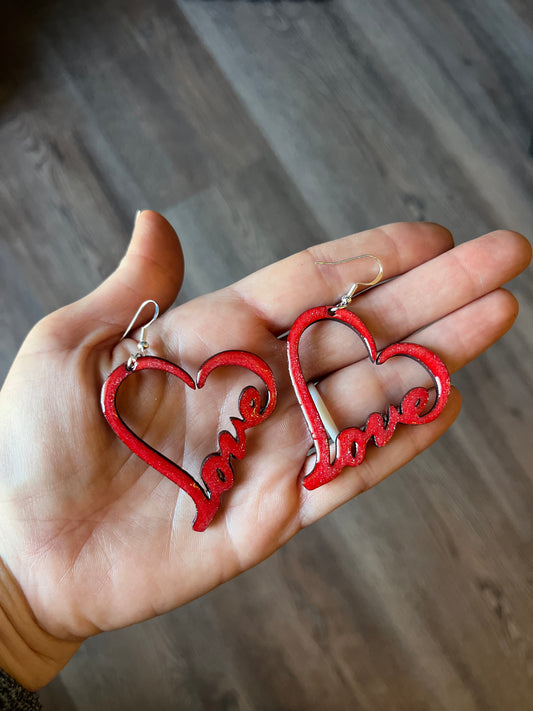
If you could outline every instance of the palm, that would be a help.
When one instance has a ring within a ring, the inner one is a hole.
[[[370,252],[382,258],[387,276],[403,276],[358,298],[353,307],[374,333],[379,348],[395,340],[417,340],[438,353],[452,371],[465,364],[505,332],[515,315],[515,299],[497,288],[524,268],[529,256],[527,242],[513,233],[499,233],[448,252],[448,236],[437,226],[398,225],[320,247],[315,255],[299,255],[255,274],[228,290],[200,298],[165,314],[148,332],[152,352],[180,364],[194,377],[200,364],[216,352],[228,349],[250,350],[269,362],[278,385],[278,405],[270,418],[247,434],[247,456],[235,465],[235,486],[223,495],[221,509],[205,533],[193,532],[194,504],[181,489],[130,453],[105,422],[99,406],[99,389],[111,369],[126,359],[131,342],[118,344],[121,330],[144,297],[170,303],[177,286],[162,291],[160,274],[153,274],[151,288],[145,267],[137,268],[130,290],[110,283],[81,302],[53,315],[30,335],[2,391],[4,442],[25,441],[23,450],[9,450],[5,465],[12,474],[1,484],[3,559],[10,566],[41,625],[59,637],[80,637],[133,623],[181,605],[264,559],[303,527],[393,472],[437,438],[454,421],[460,400],[454,392],[443,415],[429,426],[400,428],[384,449],[370,448],[365,462],[312,493],[300,485],[311,441],[287,373],[285,341],[278,339],[303,309],[334,302],[360,267],[355,263],[318,269],[313,258],[337,259]],[[216,432],[224,425],[219,412],[236,415],[237,397],[248,376],[226,369],[199,393],[162,378],[133,377],[123,386],[119,406],[140,437],[196,472],[204,456],[216,448]],[[351,334],[316,326],[302,342],[301,353],[307,379],[322,378],[321,388],[339,427],[361,423],[369,412],[384,409],[424,376],[401,362],[382,371],[369,365]],[[128,299],[117,307],[112,289],[128,291]],[[153,215],[145,213],[146,226],[165,230]],[[345,392],[357,387],[357,405]]]

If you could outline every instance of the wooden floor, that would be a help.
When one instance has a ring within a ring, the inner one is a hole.
[[[183,242],[188,270],[181,300],[212,290],[307,245],[391,221],[417,219],[436,221],[450,228],[459,242],[502,226],[533,236],[531,129],[533,70],[533,11],[527,0],[332,0],[328,1],[114,0],[28,2],[4,2],[0,47],[3,80],[0,93],[1,239],[0,367],[3,376],[26,331],[39,317],[94,288],[112,269],[126,247],[136,208],[158,209],[174,224]],[[517,325],[504,340],[453,379],[464,395],[463,415],[442,441],[395,476],[303,533],[264,564],[199,600],[159,619],[91,640],[41,695],[46,711],[184,710],[297,711],[528,711],[533,708],[533,413],[532,401],[533,286],[531,270],[511,286],[523,306]]]

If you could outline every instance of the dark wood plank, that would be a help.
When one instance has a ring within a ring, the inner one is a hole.
[[[325,241],[327,237],[308,209],[292,182],[271,155],[266,156],[221,182],[166,210],[165,214],[180,235],[187,267],[183,286],[179,301],[225,286],[257,269],[315,242]]]

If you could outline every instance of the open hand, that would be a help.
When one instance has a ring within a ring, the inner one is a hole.
[[[149,328],[150,352],[180,365],[195,378],[199,366],[211,355],[227,349],[249,350],[264,359],[275,372],[279,401],[271,417],[248,433],[246,458],[234,463],[235,485],[222,496],[220,509],[205,533],[193,532],[194,503],[180,488],[132,454],[111,430],[100,409],[100,391],[106,376],[136,349],[133,339],[119,340],[142,300],[155,299],[165,311],[179,292],[184,264],[175,232],[161,216],[147,210],[139,215],[129,250],[119,268],[95,292],[43,319],[28,335],[0,393],[0,552],[4,587],[33,620],[32,643],[47,660],[21,672],[14,657],[0,662],[30,689],[46,683],[87,636],[131,624],[178,607],[263,560],[308,525],[391,474],[436,440],[451,424],[460,410],[460,395],[453,389],[445,410],[434,422],[420,426],[400,425],[385,448],[369,445],[365,462],[312,492],[302,486],[302,477],[309,468],[311,439],[288,375],[285,340],[280,339],[301,312],[314,306],[335,304],[353,281],[372,281],[376,267],[372,260],[328,266],[316,265],[317,260],[332,261],[369,253],[380,258],[388,282],[357,297],[350,308],[367,324],[380,349],[395,341],[410,340],[434,350],[452,373],[478,355],[506,332],[517,314],[517,300],[500,286],[523,271],[532,253],[526,240],[514,232],[498,231],[454,248],[448,231],[431,223],[397,223],[319,245],[261,270],[233,285],[168,311]],[[190,471],[216,448],[216,434],[237,411],[237,399],[248,375],[226,368],[200,393],[161,377],[132,376],[118,401],[138,435],[175,461],[186,462]],[[302,338],[300,354],[307,381],[319,380],[321,394],[339,428],[363,424],[369,413],[385,411],[415,385],[431,386],[423,369],[404,359],[384,367],[374,367],[352,331],[337,324],[318,324]]]

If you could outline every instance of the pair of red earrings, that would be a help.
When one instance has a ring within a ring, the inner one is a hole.
[[[108,376],[102,388],[101,403],[105,417],[114,431],[127,447],[148,464],[182,488],[194,501],[198,511],[192,529],[204,532],[218,510],[222,493],[231,488],[234,482],[232,459],[242,459],[246,452],[246,430],[263,422],[274,410],[278,397],[273,373],[265,361],[255,354],[238,350],[223,351],[211,357],[201,365],[195,380],[179,366],[162,358],[148,355],[147,329],[159,315],[159,308],[156,302],[148,300],[141,305],[123,336],[127,336],[145,305],[153,304],[155,309],[153,318],[142,327],[137,352]],[[354,284],[336,305],[310,308],[298,317],[288,333],[288,366],[293,386],[315,446],[316,461],[312,470],[302,482],[307,489],[314,489],[334,479],[344,467],[355,467],[364,460],[367,445],[371,438],[377,446],[384,446],[391,438],[398,424],[426,424],[437,418],[444,408],[450,392],[450,377],[446,366],[433,352],[422,346],[406,342],[392,344],[379,353],[370,331],[356,315],[346,309],[359,286],[372,287],[381,279],[383,272],[380,260],[371,254],[353,258],[372,257],[379,265],[379,273],[372,282]],[[238,408],[240,417],[230,418],[236,434],[223,431],[218,435],[218,451],[207,456],[202,463],[199,483],[182,467],[151,447],[128,427],[118,413],[116,401],[118,388],[131,374],[145,370],[164,371],[178,378],[190,389],[201,389],[209,376],[216,368],[229,365],[243,367],[261,378],[266,388],[266,395],[250,384],[240,394]],[[300,338],[309,326],[320,321],[334,321],[346,324],[361,338],[373,363],[379,365],[398,355],[407,356],[423,364],[435,383],[436,399],[428,411],[430,391],[423,387],[412,388],[404,397],[398,407],[389,406],[387,414],[371,413],[363,428],[349,427],[338,433],[314,383],[306,383],[302,370],[299,355]],[[332,444],[336,450],[332,462],[330,449]]]

